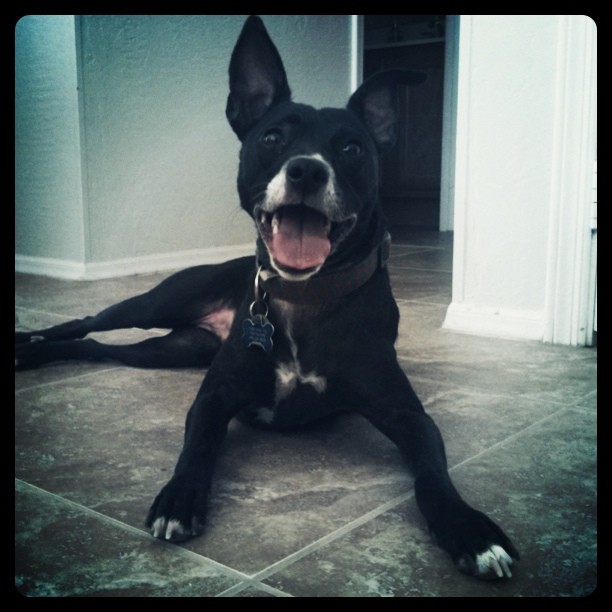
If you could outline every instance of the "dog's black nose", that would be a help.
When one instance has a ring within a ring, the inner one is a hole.
[[[287,164],[286,173],[287,180],[293,187],[301,189],[304,194],[311,193],[319,189],[328,182],[330,176],[328,168],[326,164],[318,159],[307,157],[299,157],[293,159]]]

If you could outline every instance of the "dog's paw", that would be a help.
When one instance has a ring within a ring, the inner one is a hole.
[[[194,484],[181,478],[175,477],[163,488],[154,501],[149,512],[145,523],[155,538],[162,539],[173,542],[180,542],[201,534],[204,527],[207,503],[207,493],[205,488],[198,484]]]
[[[448,515],[443,524],[432,527],[432,532],[438,544],[449,552],[459,570],[483,580],[490,580],[508,578],[512,577],[511,567],[515,561],[520,559],[519,554],[510,540],[498,525],[482,513],[466,505]]]
[[[186,526],[177,519],[169,519],[166,517],[157,517],[150,527],[153,537],[173,542],[181,542],[196,536],[200,534],[202,530],[198,522],[195,524],[192,522],[191,526]]]
[[[34,368],[40,365],[45,361],[42,357],[44,350],[43,345],[46,345],[46,339],[42,336],[26,334],[19,334],[20,338],[18,340],[18,332],[15,335],[15,370],[22,370]],[[27,339],[22,338],[27,335]]]
[[[493,544],[484,552],[477,554],[475,558],[468,554],[464,554],[457,562],[458,569],[463,572],[477,577],[484,580],[491,580],[501,578],[511,578],[512,574],[511,570],[514,560],[500,545]]]
[[[15,331],[15,344],[22,344],[30,342],[32,338],[33,337],[31,332],[23,332]]]

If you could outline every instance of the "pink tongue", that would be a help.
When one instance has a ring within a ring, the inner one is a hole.
[[[280,216],[280,223],[277,234],[273,234],[271,246],[275,260],[282,265],[300,270],[316,267],[323,264],[331,249],[331,244],[327,235],[326,220],[323,215],[307,207],[299,205],[285,207]]]

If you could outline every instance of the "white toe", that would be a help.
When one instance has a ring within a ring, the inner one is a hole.
[[[165,537],[166,540],[170,540],[178,538],[183,538],[188,533],[179,521],[175,519],[171,519],[168,523],[166,530]]]
[[[509,578],[513,576],[509,568],[513,563],[512,559],[502,547],[498,545],[492,545],[489,549],[484,552],[476,556],[477,575],[483,576],[492,571],[500,578],[505,576]]]
[[[165,526],[165,519],[163,518],[159,518],[154,521],[152,528],[152,532],[153,536],[157,538],[161,537],[164,532]]]

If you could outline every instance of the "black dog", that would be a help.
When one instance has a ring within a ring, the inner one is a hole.
[[[208,494],[216,459],[230,420],[237,415],[270,428],[290,428],[343,409],[356,410],[399,446],[414,474],[417,502],[435,538],[462,571],[484,578],[511,576],[509,567],[519,554],[501,529],[483,514],[466,505],[450,481],[441,434],[420,403],[396,359],[394,347],[399,317],[385,266],[389,242],[377,197],[377,153],[392,144],[397,115],[393,92],[398,81],[416,85],[423,75],[407,72],[382,73],[363,84],[350,98],[347,109],[316,109],[292,102],[283,64],[259,17],[247,20],[231,58],[227,118],[242,143],[238,184],[241,205],[254,220],[258,231],[256,258],[246,257],[217,266],[199,266],[175,274],[149,292],[112,306],[97,315],[36,332],[16,334],[16,366],[24,369],[63,359],[113,359],[139,367],[211,366],[187,418],[184,445],[173,476],[154,501],[146,521],[155,537],[178,541],[200,534],[205,522]],[[127,346],[109,346],[84,338],[89,332],[131,327],[172,329],[168,335]]]

